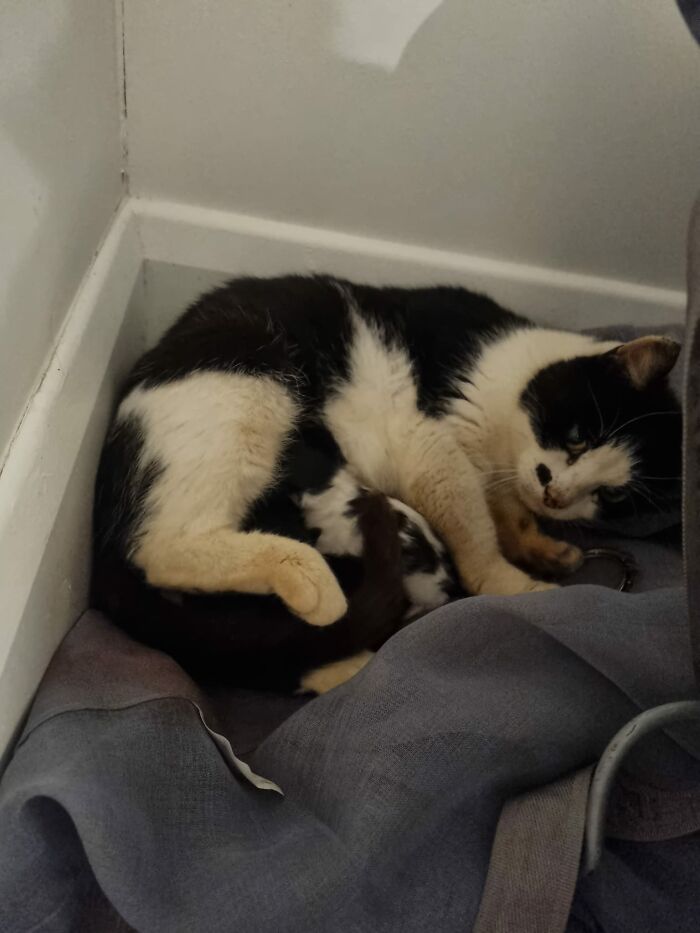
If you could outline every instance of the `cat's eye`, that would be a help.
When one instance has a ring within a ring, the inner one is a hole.
[[[600,499],[604,502],[612,504],[621,502],[627,497],[628,493],[627,487],[621,486],[602,486],[598,488],[597,493]]]
[[[581,434],[580,429],[576,424],[569,431],[566,437],[566,450],[574,457],[579,456],[587,450],[589,445],[583,438]]]

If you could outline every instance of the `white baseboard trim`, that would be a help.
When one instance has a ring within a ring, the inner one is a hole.
[[[682,320],[686,297],[682,291],[463,254],[285,222],[164,201],[139,199],[134,201],[146,259],[154,262],[193,267],[226,275],[245,274],[276,274],[287,271],[325,272],[376,283],[410,284],[448,282],[484,291],[511,308],[535,317],[543,323],[570,319],[573,326],[594,326],[631,320],[643,324]]]
[[[404,284],[450,282],[484,290],[508,306],[544,321],[570,321],[572,326],[630,321],[644,325],[681,320],[685,301],[683,292],[558,271],[168,202],[130,199],[121,206],[72,304],[50,359],[17,429],[0,472],[0,591],[4,600],[0,639],[0,752],[8,748],[55,647],[86,604],[89,569],[91,500],[95,467],[117,385],[143,345],[146,331],[155,332],[147,319],[150,306],[141,270],[165,265],[182,272],[161,314],[175,314],[180,308],[170,306],[176,295],[183,305],[205,281],[236,274],[270,275],[285,272],[326,272],[370,282]]]
[[[114,383],[130,360],[138,335],[125,331],[126,317],[142,263],[142,252],[133,210],[128,202],[121,207],[76,295],[41,380],[27,406],[0,471],[0,591],[3,605],[0,632],[0,753],[9,745],[55,648],[77,615],[85,608],[87,595],[92,484],[104,427],[110,411]]]

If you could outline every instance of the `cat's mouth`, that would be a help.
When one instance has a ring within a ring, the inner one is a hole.
[[[562,510],[565,506],[565,504],[552,496],[548,490],[539,490],[535,492],[526,484],[519,483],[519,490],[520,499],[534,512],[544,516],[549,516]]]
[[[592,518],[597,510],[597,506],[592,496],[586,495],[576,498],[564,496],[557,488],[548,486],[543,489],[534,490],[527,483],[518,483],[518,490],[521,499],[528,508],[537,515],[561,521],[565,520],[588,519]]]

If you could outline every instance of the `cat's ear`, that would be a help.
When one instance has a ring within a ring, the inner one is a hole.
[[[681,344],[669,338],[660,336],[644,336],[628,342],[615,348],[610,352],[623,368],[632,384],[638,389],[644,389],[654,381],[667,375],[673,367],[681,350]]]

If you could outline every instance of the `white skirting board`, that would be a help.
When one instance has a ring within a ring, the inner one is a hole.
[[[142,343],[139,333],[144,315],[135,313],[141,277],[142,253],[133,211],[127,203],[118,212],[76,296],[46,368],[17,429],[0,472],[0,592],[2,596],[2,616],[0,620],[0,753],[6,750],[22,720],[37,685],[59,641],[86,605],[89,574],[91,500],[94,471],[115,388]]]
[[[325,272],[375,284],[458,284],[486,293],[510,308],[523,313],[542,323],[576,329],[630,321],[643,326],[682,320],[686,300],[683,292],[624,281],[519,264],[243,215],[168,202],[144,200],[136,202],[141,238],[148,263],[146,278],[149,313],[149,338],[154,339],[200,291],[236,274],[271,275],[289,272]]]
[[[198,292],[236,274],[270,275],[288,272],[325,272],[375,283],[411,284],[454,283],[487,292],[506,305],[542,321],[576,328],[629,321],[649,325],[682,320],[685,299],[682,292],[500,261],[168,202],[130,199],[121,206],[74,301],[52,355],[22,418],[0,472],[0,587],[3,609],[0,631],[0,751],[9,748],[54,649],[87,602],[92,484],[101,442],[119,382],[146,342],[152,342]]]

